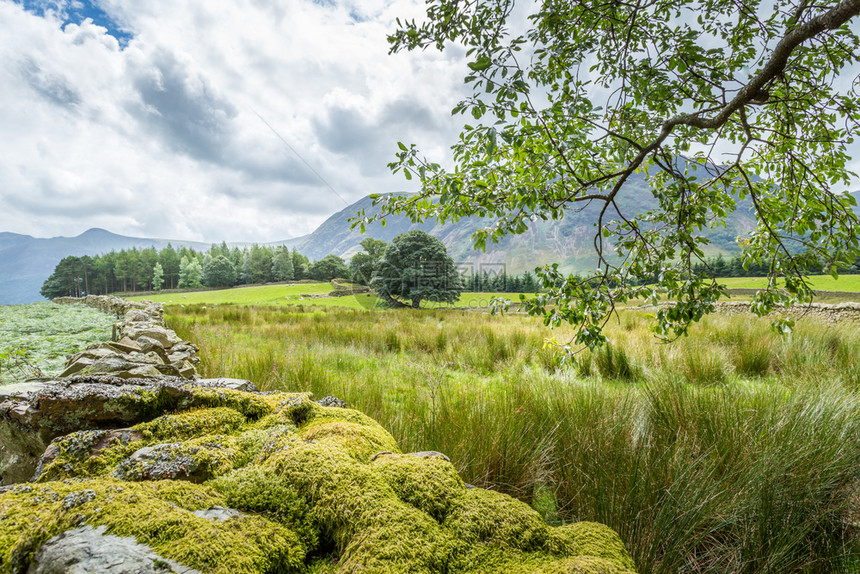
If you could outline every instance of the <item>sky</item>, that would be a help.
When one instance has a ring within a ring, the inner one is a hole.
[[[451,116],[450,109],[465,96],[466,53],[459,47],[388,55],[387,35],[396,29],[396,18],[423,20],[424,0],[136,0],[0,0],[0,201],[0,230],[42,237],[73,236],[95,226],[127,236],[204,241],[274,242],[310,233],[329,216],[369,194],[418,190],[386,167],[397,151],[397,142],[414,143],[432,160],[446,165],[465,116]],[[856,144],[852,170],[860,171],[860,144]]]
[[[0,0],[0,230],[42,237],[73,236],[97,226],[122,235],[204,241],[277,241],[310,233],[329,216],[370,193],[413,190],[400,174],[392,175],[387,167],[397,150],[397,142],[416,143],[430,158],[445,160],[464,120],[449,111],[464,94],[465,53],[457,49],[388,55],[387,34],[394,30],[396,17],[422,19],[422,0],[210,0],[202,3],[171,0]]]

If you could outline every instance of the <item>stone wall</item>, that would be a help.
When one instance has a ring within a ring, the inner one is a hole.
[[[829,323],[839,323],[860,324],[860,303],[847,302],[838,304],[813,303],[806,305],[799,305],[791,307],[777,309],[770,315],[788,315],[797,319],[802,318],[812,318]],[[743,315],[750,314],[751,301],[723,301],[715,303],[715,313],[723,315]],[[637,307],[637,309],[653,308],[653,306]],[[666,306],[671,303],[661,303],[661,306]]]
[[[59,304],[84,304],[108,313],[115,313],[119,321],[115,324],[111,341],[92,344],[84,350],[69,357],[60,378],[76,375],[90,375],[105,374],[124,379],[146,377],[172,376],[187,379],[199,378],[196,367],[200,360],[195,356],[198,348],[190,342],[181,340],[174,331],[166,327],[163,316],[163,309],[160,304],[135,302],[112,296],[90,296],[83,298],[57,298],[52,301]]]
[[[786,314],[796,318],[807,317],[825,321],[829,323],[844,322],[860,323],[860,303],[849,302],[837,304],[814,303],[778,309],[771,314]],[[717,302],[716,307],[717,313],[728,315],[734,315],[749,314],[751,303],[747,301],[728,301],[726,302]]]

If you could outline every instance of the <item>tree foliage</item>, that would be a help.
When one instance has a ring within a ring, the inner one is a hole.
[[[200,262],[194,257],[183,256],[180,261],[180,269],[178,286],[181,288],[198,288],[202,286],[202,268]]]
[[[336,255],[328,255],[321,259],[311,264],[307,273],[311,279],[319,281],[330,281],[336,278],[343,278],[348,279],[350,274],[349,269],[344,260],[340,257]]]
[[[385,214],[407,213],[416,221],[437,217],[442,222],[472,215],[489,216],[494,223],[473,236],[476,247],[526,230],[531,221],[562,218],[567,211],[598,205],[594,243],[598,264],[595,273],[581,277],[566,276],[554,265],[539,271],[545,292],[527,305],[552,325],[567,321],[581,326],[571,344],[594,346],[603,342],[602,327],[617,305],[635,297],[651,302],[670,298],[676,305],[659,310],[653,329],[662,338],[684,335],[689,324],[711,311],[724,290],[709,273],[702,230],[721,226],[740,201],[753,201],[756,228],[739,241],[744,264],[765,266],[771,282],[755,296],[753,310],[764,315],[778,305],[809,301],[813,293],[804,277],[809,266],[822,264],[833,274],[858,256],[857,221],[852,197],[842,192],[850,183],[847,149],[860,125],[857,80],[846,77],[860,54],[855,18],[860,12],[860,0],[812,3],[805,0],[749,1],[739,4],[732,0],[671,0],[641,3],[551,0],[515,7],[514,0],[428,0],[426,21],[404,21],[389,39],[392,52],[445,46],[453,42],[465,46],[469,59],[466,82],[474,92],[452,110],[472,117],[452,149],[456,167],[446,170],[403,143],[391,169],[419,179],[423,188],[417,196],[377,196]],[[643,173],[659,206],[640,214],[618,208],[629,177]],[[656,277],[652,285],[633,280]]]
[[[213,257],[209,257],[202,267],[202,281],[205,286],[210,287],[232,287],[236,282],[237,273],[234,266],[227,256],[222,254],[218,254]]]
[[[463,291],[463,287],[453,261],[447,254],[447,249],[440,240],[420,230],[413,230],[397,236],[386,249],[370,285],[380,296],[394,306],[405,306],[404,301],[409,301],[412,308],[419,308],[422,301],[454,303]]]
[[[384,241],[372,238],[366,238],[360,242],[363,251],[352,256],[349,266],[351,274],[354,281],[364,285],[368,285],[373,277],[378,266],[383,257],[388,244]]]
[[[272,261],[272,277],[274,281],[289,281],[295,278],[294,268],[291,254],[288,248],[284,246],[279,246],[273,250]]]

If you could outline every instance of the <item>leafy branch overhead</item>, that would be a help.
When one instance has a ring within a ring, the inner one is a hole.
[[[555,265],[540,272],[545,292],[527,306],[551,324],[569,321],[581,327],[571,344],[593,346],[603,342],[602,328],[617,304],[634,298],[675,300],[675,306],[660,309],[653,329],[666,339],[685,334],[688,325],[713,309],[713,302],[725,293],[707,266],[704,230],[722,225],[741,202],[751,202],[756,229],[738,239],[745,263],[766,266],[770,285],[755,296],[754,309],[764,315],[778,305],[809,301],[813,294],[803,275],[810,265],[823,263],[833,275],[860,254],[853,198],[845,192],[851,183],[848,149],[860,125],[857,68],[860,45],[856,24],[860,0],[838,2],[693,0],[600,3],[553,0],[520,6],[512,0],[428,0],[426,21],[398,21],[398,28],[389,38],[392,52],[461,44],[470,58],[465,79],[473,94],[453,108],[453,113],[472,116],[452,148],[456,167],[448,170],[421,155],[416,147],[402,144],[392,170],[421,180],[420,194],[376,197],[385,214],[406,213],[416,220],[435,218],[443,222],[477,214],[494,222],[473,237],[478,249],[506,235],[523,233],[534,220],[560,219],[568,212],[600,206],[593,242],[599,266],[584,278],[563,275]],[[644,174],[658,206],[643,212],[629,212],[618,205],[634,172]]]

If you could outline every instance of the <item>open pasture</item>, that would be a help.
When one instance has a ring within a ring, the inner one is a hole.
[[[334,291],[334,287],[329,283],[302,283],[298,284],[274,284],[226,289],[167,293],[162,294],[130,297],[134,301],[148,300],[169,305],[233,305],[337,307],[359,309],[370,309],[380,307],[380,301],[374,294],[362,294],[334,297],[322,297]],[[487,308],[494,297],[501,297],[515,302],[519,300],[519,294],[482,292],[478,293],[464,292],[454,306],[469,308]],[[426,302],[422,305],[429,307],[450,307],[450,305]]]
[[[539,321],[520,315],[499,316],[456,310],[397,311],[305,307],[168,307],[169,325],[201,346],[202,374],[248,378],[268,389],[310,390],[318,397],[334,395],[367,413],[393,433],[404,451],[437,450],[449,455],[467,483],[508,492],[540,509],[548,521],[596,520],[619,531],[642,573],[710,572],[854,572],[857,567],[856,495],[860,478],[860,333],[854,325],[828,326],[801,318],[793,334],[783,338],[770,331],[767,319],[710,316],[686,338],[670,345],[658,344],[648,332],[648,318],[642,311],[624,311],[610,326],[611,345],[593,353],[585,351],[560,364],[545,339],[570,337],[570,329],[548,331]]]

